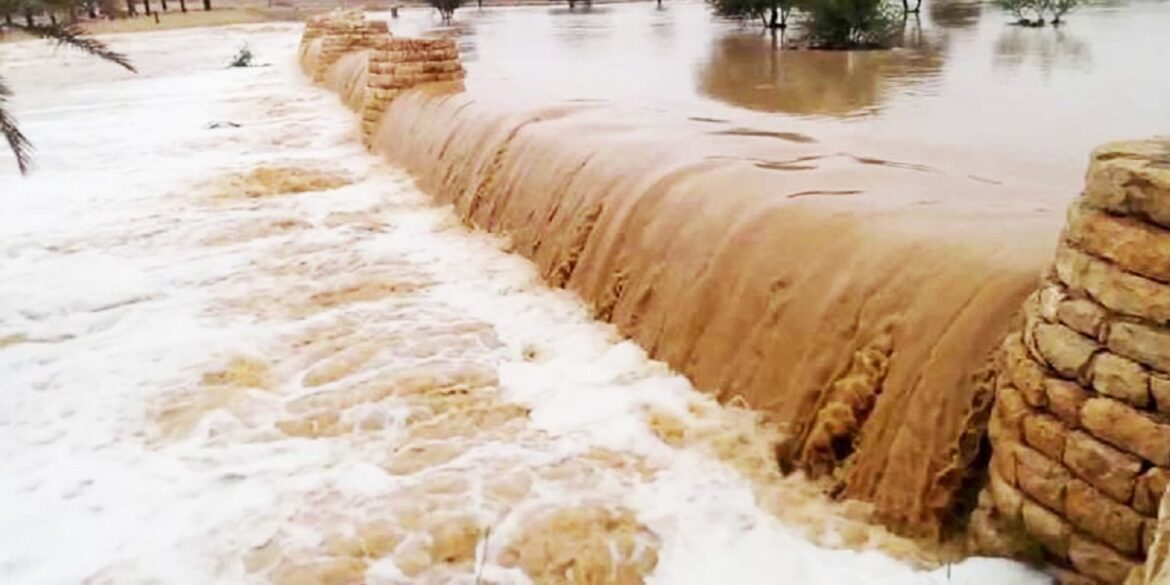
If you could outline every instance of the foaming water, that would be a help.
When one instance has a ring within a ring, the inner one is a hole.
[[[0,168],[0,305],[0,364],[6,384],[0,398],[0,575],[5,583],[598,583],[771,583],[781,574],[802,583],[931,583],[946,577],[914,567],[938,559],[930,550],[866,524],[866,507],[832,503],[820,496],[820,484],[780,475],[770,463],[774,429],[749,410],[720,405],[592,316],[574,296],[544,286],[530,262],[507,252],[517,243],[466,230],[449,207],[434,207],[405,174],[364,154],[352,113],[292,71],[298,28],[280,25],[152,34],[112,39],[143,68],[140,78],[62,57],[37,44],[4,45],[7,78],[21,94],[16,111],[41,149],[40,168],[29,180]],[[1044,579],[1012,563],[974,559],[953,567],[954,579],[1037,584]],[[223,66],[244,39],[269,67],[227,70]]]

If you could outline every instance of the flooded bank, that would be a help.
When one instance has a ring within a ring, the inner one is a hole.
[[[936,552],[866,522],[866,506],[828,502],[815,482],[780,475],[771,464],[773,431],[748,409],[722,406],[593,316],[578,299],[543,284],[533,264],[511,253],[511,242],[466,229],[449,207],[435,206],[407,174],[363,152],[356,119],[335,98],[294,71],[299,27],[277,25],[163,33],[111,39],[139,65],[138,77],[39,45],[4,45],[5,78],[20,92],[15,111],[40,149],[37,172],[26,180],[0,167],[0,357],[5,382],[0,399],[0,575],[5,583],[500,583],[627,582],[668,583],[772,583],[779,574],[806,583],[930,584],[946,580],[1031,584],[1044,578],[1012,562],[972,559],[948,569],[929,570]],[[245,41],[266,67],[227,70],[223,66]]]

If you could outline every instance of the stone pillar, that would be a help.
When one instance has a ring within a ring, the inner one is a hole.
[[[459,84],[465,75],[455,43],[450,39],[412,39],[391,37],[384,21],[365,21],[362,13],[354,11],[335,11],[328,14],[312,17],[306,23],[300,46],[302,67],[319,83],[323,81],[330,67],[346,54],[361,50],[369,50],[367,77],[361,108],[363,142],[367,145],[389,103],[402,92],[420,85],[439,83]],[[321,39],[321,47],[315,60],[311,63],[304,58],[315,39]]]
[[[1093,152],[1083,194],[1072,203],[1051,270],[1024,306],[1024,328],[1004,341],[999,357],[995,404],[989,427],[992,452],[987,498],[1000,522],[1029,536],[1041,548],[1063,583],[1120,585],[1130,578],[1141,581],[1141,566],[1156,536],[1159,504],[1170,480],[1170,139],[1107,144]]]
[[[371,53],[368,68],[368,83],[361,111],[363,141],[368,143],[389,103],[403,91],[423,84],[460,82],[465,75],[454,41],[449,39],[421,39],[387,38],[380,47]]]
[[[383,21],[366,21],[363,14],[359,12],[341,12],[330,15],[327,20],[320,53],[316,66],[312,74],[314,81],[321,82],[331,65],[346,54],[364,49],[374,49],[382,45],[389,36],[387,23]]]

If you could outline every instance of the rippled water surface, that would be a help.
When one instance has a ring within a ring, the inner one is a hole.
[[[781,50],[783,45],[755,27],[713,19],[703,3],[679,2],[602,5],[573,12],[562,6],[459,11],[455,25],[440,29],[429,11],[408,12],[391,25],[398,32],[430,31],[457,35],[470,68],[470,88],[569,100],[593,100],[649,107],[656,113],[702,122],[710,118],[792,126],[794,117],[815,122],[817,131],[884,145],[909,145],[934,151],[934,156],[969,162],[984,172],[1014,166],[1038,179],[1057,181],[1064,190],[1076,189],[1087,151],[1103,141],[1160,134],[1170,127],[1170,75],[1164,74],[1163,56],[1170,47],[1170,3],[1162,1],[1098,2],[1073,12],[1063,28],[1031,29],[1011,26],[1007,14],[987,3],[926,0],[921,17],[907,22],[900,48],[892,51],[832,52]]]

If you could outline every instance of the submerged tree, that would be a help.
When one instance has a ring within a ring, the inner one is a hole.
[[[902,21],[884,0],[813,0],[804,8],[808,15],[804,24],[810,43],[816,48],[835,49],[875,48],[888,47],[898,32]]]
[[[453,17],[455,10],[464,4],[464,0],[427,0],[430,5],[438,10],[444,22],[449,22]]]
[[[74,26],[11,23],[6,26],[35,37],[55,42],[59,45],[71,47],[119,65],[130,71],[135,71],[126,56],[111,49],[101,41],[89,36],[82,30]],[[23,175],[29,171],[32,158],[32,144],[19,128],[15,120],[7,110],[8,100],[13,94],[0,77],[0,133],[5,139],[16,158],[17,165]]]
[[[1041,27],[1049,23],[1055,26],[1062,24],[1064,15],[1081,4],[1081,0],[994,0],[995,5],[1013,15],[1016,24],[1022,26]]]
[[[800,0],[711,0],[716,13],[722,16],[747,20],[759,20],[765,27],[782,30],[788,28],[788,18],[797,7]]]

